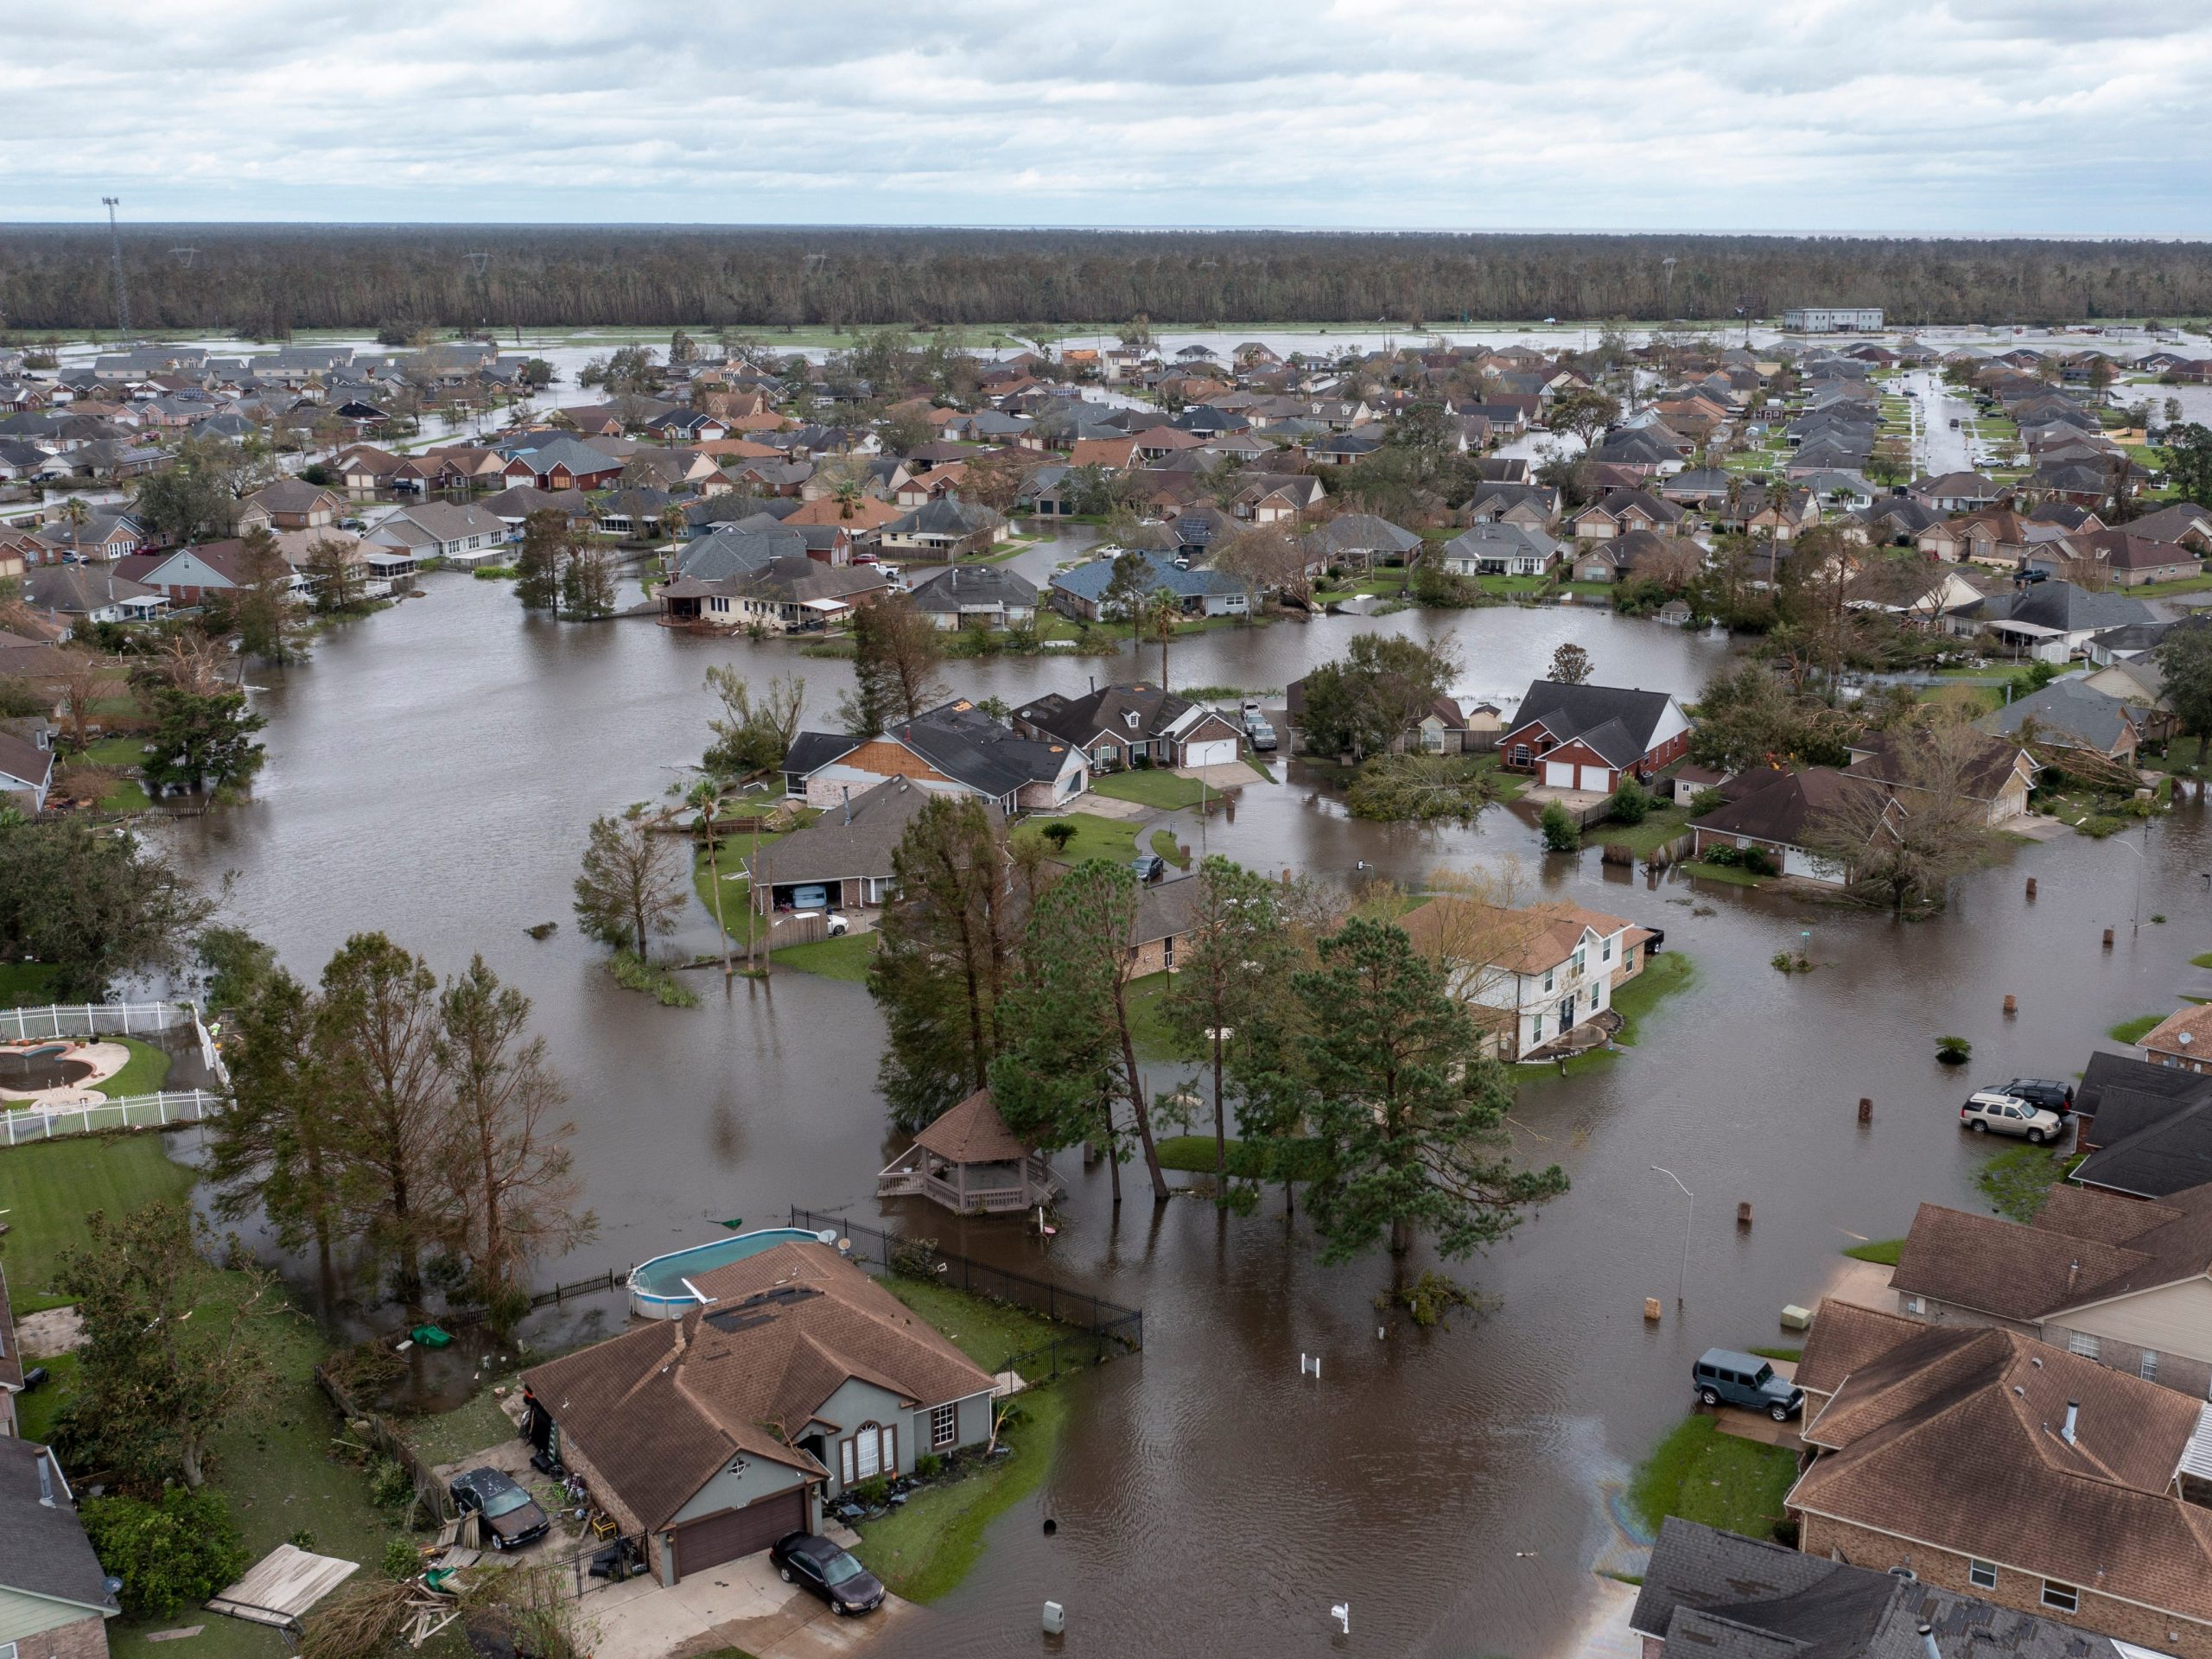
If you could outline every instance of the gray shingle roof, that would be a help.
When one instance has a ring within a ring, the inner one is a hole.
[[[67,1496],[67,1487],[49,1463],[47,1480],[54,1502],[42,1504],[39,1464],[49,1456],[47,1448],[28,1440],[0,1436],[0,1586],[111,1613],[118,1605],[104,1589],[105,1575]]]

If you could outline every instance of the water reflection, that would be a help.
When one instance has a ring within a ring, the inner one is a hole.
[[[1950,915],[1913,925],[1672,874],[1656,880],[1544,853],[1527,813],[1492,810],[1471,826],[1383,826],[1349,819],[1320,781],[1294,766],[1205,823],[1204,846],[1255,867],[1416,882],[1433,869],[1514,856],[1540,889],[1658,926],[1697,966],[1695,989],[1649,1021],[1642,1048],[1600,1072],[1522,1084],[1513,1131],[1526,1158],[1563,1162],[1575,1188],[1470,1274],[1491,1303],[1448,1332],[1375,1333],[1378,1262],[1320,1268],[1271,1193],[1248,1218],[1185,1198],[1155,1211],[1135,1181],[1115,1214],[1104,1168],[1063,1159],[1073,1193],[1045,1270],[1146,1308],[1147,1350],[1072,1383],[1079,1408],[1052,1477],[994,1529],[982,1564],[904,1649],[921,1656],[1032,1653],[1043,1599],[1066,1602],[1070,1652],[1330,1652],[1327,1606],[1350,1596],[1363,1651],[1541,1655],[1566,1640],[1621,1546],[1605,1494],[1687,1403],[1686,1367],[1705,1345],[1773,1341],[1777,1308],[1813,1296],[1848,1241],[1899,1234],[1923,1198],[1967,1203],[1981,1155],[1955,1128],[1960,1078],[1936,1065],[1933,1036],[1955,1031],[1976,1044],[1975,1074],[2069,1074],[2115,1020],[2166,1008],[2205,937],[2212,837],[2196,804],[2152,826],[2142,909],[2172,919],[2131,932],[2135,860],[2087,840],[2024,847],[1967,882]],[[238,870],[231,911],[310,976],[350,931],[380,927],[451,973],[475,950],[528,995],[575,1099],[578,1161],[602,1236],[542,1276],[573,1280],[803,1205],[870,1218],[887,1140],[874,1081],[881,1030],[862,987],[789,973],[675,1010],[616,989],[568,917],[569,883],[591,817],[661,793],[704,744],[706,664],[806,675],[815,720],[825,721],[849,670],[783,645],[670,636],[640,621],[569,626],[520,618],[504,585],[434,575],[424,597],[327,638],[312,663],[269,677],[270,763],[252,804],[166,831],[203,878]],[[1608,681],[1690,690],[1726,656],[1726,644],[1587,610],[1503,608],[1218,631],[1176,646],[1179,680],[1277,689],[1366,627],[1459,640],[1470,694],[1516,696],[1564,639],[1585,645]],[[994,659],[951,665],[961,690],[1014,701],[1129,670],[1128,658]],[[1018,1226],[892,1205],[893,1217],[978,1256],[1036,1268],[1041,1246]],[[1685,1311],[1647,1327],[1639,1306],[1674,1279],[1683,1211],[1651,1164],[1675,1168],[1699,1195]],[[1809,929],[1815,973],[1785,978],[1767,963]],[[539,1316],[570,1332],[608,1328],[605,1302]],[[1300,1352],[1323,1356],[1323,1380],[1299,1376]],[[1738,1199],[1755,1202],[1757,1225],[1736,1230]],[[522,930],[548,918],[564,924],[542,944]],[[1024,554],[1049,569],[1072,543]]]

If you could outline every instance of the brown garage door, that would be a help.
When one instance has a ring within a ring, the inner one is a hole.
[[[804,1491],[803,1487],[758,1501],[748,1506],[690,1523],[675,1529],[675,1559],[678,1578],[768,1548],[786,1533],[804,1529],[805,1522]]]

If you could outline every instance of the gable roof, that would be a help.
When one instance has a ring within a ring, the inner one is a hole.
[[[861,791],[763,850],[754,862],[754,880],[760,884],[820,881],[851,877],[888,876],[893,869],[893,855],[910,825],[932,797],[929,791],[904,777],[894,777]],[[785,759],[785,769],[792,771],[803,742],[828,734],[804,734]],[[845,746],[823,760],[814,764],[826,764],[858,746],[855,740],[842,740]]]
[[[1604,686],[1593,683],[1568,684],[1541,678],[1532,682],[1514,717],[1512,730],[1539,723],[1559,744],[1579,739],[1615,766],[1631,766],[1652,748],[1652,735],[1674,700],[1669,693]]]
[[[2119,1659],[2121,1649],[2110,1639],[2050,1619],[1950,1592],[1932,1585],[1669,1516],[1646,1567],[1629,1626],[1639,1635],[1682,1642],[1678,1659],[1693,1649],[1714,1659],[1924,1659],[1923,1627],[1941,1659]]]
[[[1854,1368],[1803,1433],[1823,1452],[1789,1493],[1789,1506],[2201,1619],[2212,1619],[2212,1514],[2183,1503],[2169,1490],[2199,1418],[2200,1402],[1999,1327],[1937,1326],[1925,1327]],[[2060,1432],[2071,1407],[2079,1407],[2073,1440]]]
[[[707,1304],[677,1320],[660,1321],[531,1370],[524,1382],[648,1528],[663,1526],[735,1452],[818,1477],[827,1471],[796,1443],[810,1432],[820,1408],[844,1382],[857,1377],[895,1395],[911,1408],[942,1403],[989,1391],[992,1381],[945,1338],[850,1262],[818,1242],[794,1240],[690,1277]]]
[[[943,773],[992,798],[1007,796],[1027,783],[1057,779],[1070,766],[1073,752],[1065,745],[1024,737],[961,697],[893,728],[887,734],[909,747]]]
[[[105,1588],[105,1571],[96,1558],[70,1499],[69,1490],[48,1448],[28,1440],[0,1434],[0,1536],[7,1544],[0,1552],[0,1587],[78,1605],[109,1617],[119,1610]],[[46,1463],[46,1488],[41,1487],[41,1462]],[[52,1493],[52,1503],[41,1503],[42,1490]]]

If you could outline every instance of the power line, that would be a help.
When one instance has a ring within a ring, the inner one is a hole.
[[[124,277],[116,213],[120,199],[105,195],[102,199],[111,221],[111,259],[118,316],[118,329],[127,345],[131,334]]]

